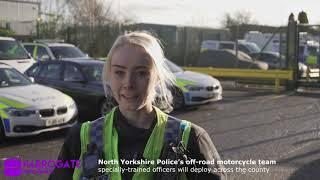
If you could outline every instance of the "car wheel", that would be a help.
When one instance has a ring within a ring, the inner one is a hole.
[[[6,138],[3,123],[2,125],[2,121],[0,118],[0,144],[4,142]]]
[[[184,100],[184,96],[182,90],[180,88],[176,87],[177,88],[173,88],[171,92],[173,96],[173,108],[175,109],[179,109],[183,108],[185,104]]]
[[[101,102],[100,109],[101,116],[105,116],[107,113],[111,111],[114,106],[116,106],[115,100],[112,98],[109,98],[105,99]]]

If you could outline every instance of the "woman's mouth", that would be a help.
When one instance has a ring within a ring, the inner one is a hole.
[[[120,95],[121,97],[128,101],[136,100],[138,97],[139,96],[127,95]]]

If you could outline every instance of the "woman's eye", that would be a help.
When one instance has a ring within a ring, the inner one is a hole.
[[[119,76],[124,75],[124,72],[122,71],[115,71],[114,73]]]
[[[144,71],[141,71],[137,72],[137,74],[139,77],[143,77],[148,75],[148,72]]]

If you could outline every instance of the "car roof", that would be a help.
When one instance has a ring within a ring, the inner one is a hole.
[[[75,45],[67,43],[56,43],[40,42],[26,42],[21,44],[26,45],[36,45],[40,44],[41,45],[45,45],[51,47],[75,47]]]
[[[62,47],[60,46],[67,47],[76,47],[72,44],[66,43],[45,43],[49,46],[52,47]]]
[[[0,40],[4,40],[15,41],[15,39],[10,37],[1,37],[0,35]]]
[[[90,59],[76,60],[72,59],[72,60],[70,59],[66,59],[68,60],[63,60],[61,61],[72,62],[83,65],[84,64],[104,64],[104,61]]]
[[[82,65],[97,64],[102,64],[103,66],[104,62],[104,61],[89,59],[77,59],[79,60],[71,59],[65,59],[61,60],[53,60],[43,61],[39,61],[37,62],[42,64],[55,63],[59,62],[57,63],[61,62],[60,63],[66,62],[70,62]]]

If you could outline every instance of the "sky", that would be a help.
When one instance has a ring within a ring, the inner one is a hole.
[[[242,11],[249,12],[254,20],[260,24],[278,26],[287,24],[287,19],[292,11],[297,19],[297,17],[299,12],[303,10],[307,13],[310,24],[320,24],[320,0],[270,0],[266,1],[254,0],[188,0],[114,0],[113,2],[114,10],[122,16],[128,16],[132,18],[137,22],[144,22],[162,24],[191,25],[200,26],[217,27],[221,27],[221,21],[225,13],[234,13],[238,11]],[[120,12],[118,10],[120,6]]]
[[[250,13],[253,19],[262,25],[281,26],[287,24],[288,17],[292,11],[297,19],[297,17],[299,12],[303,10],[307,13],[310,24],[320,24],[320,0],[263,0],[265,1],[257,0],[100,0],[106,3],[111,3],[113,11],[120,17],[129,17],[136,22],[163,24],[202,26],[217,28],[221,27],[221,22],[225,14],[228,13],[232,14],[239,11]],[[41,0],[46,4],[54,4],[57,2],[63,5],[65,0]]]

